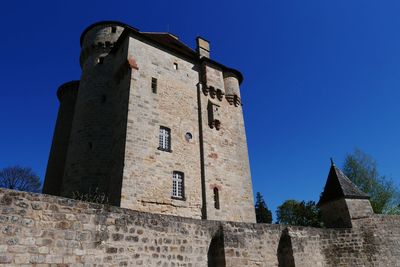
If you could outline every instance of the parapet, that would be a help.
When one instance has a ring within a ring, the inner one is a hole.
[[[0,189],[0,215],[2,220],[0,236],[4,253],[0,254],[0,264],[32,266],[36,263],[46,264],[76,266],[100,264],[104,266],[159,266],[180,266],[190,263],[194,266],[320,266],[399,266],[400,216],[383,216],[364,219],[362,228],[348,229],[327,229],[265,224],[241,223],[218,221],[209,221],[140,212],[111,206],[78,201],[59,197]]]
[[[65,95],[72,95],[76,96],[79,88],[79,80],[73,80],[75,81],[70,81],[63,84],[58,88],[57,93],[57,97],[61,103]]]

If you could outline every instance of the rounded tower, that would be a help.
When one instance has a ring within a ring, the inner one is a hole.
[[[99,59],[103,58],[108,55],[108,54],[115,45],[124,29],[128,27],[131,28],[131,27],[123,23],[112,21],[103,21],[91,25],[84,30],[82,34],[80,39],[81,49],[80,60],[80,64],[83,70],[87,68],[101,63]]]
[[[239,79],[235,73],[231,72],[224,72],[224,77],[225,95],[228,102],[232,105],[232,104],[236,106],[241,104],[240,98],[240,94]]]
[[[94,24],[85,29],[82,34],[80,40],[81,46],[80,63],[82,70],[79,93],[77,99],[75,117],[72,127],[70,144],[65,167],[62,195],[69,196],[76,191],[84,193],[97,191],[107,193],[108,189],[109,172],[112,159],[111,154],[113,143],[113,116],[115,108],[113,86],[113,71],[112,56],[110,53],[127,25],[119,22],[109,21],[102,21]]]
[[[54,195],[60,195],[66,158],[67,154],[74,114],[79,85],[79,81],[70,81],[60,86],[57,92],[57,96],[59,100],[60,104],[57,117],[52,144],[48,161],[43,189],[43,193]]]

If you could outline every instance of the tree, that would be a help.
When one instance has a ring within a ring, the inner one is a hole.
[[[256,222],[259,223],[272,223],[272,212],[268,209],[263,197],[260,192],[257,192],[256,197],[255,211],[256,213]]]
[[[278,207],[276,212],[277,216],[277,223],[282,224],[294,225],[303,226],[322,227],[323,226],[321,218],[320,210],[319,209],[314,201],[309,201],[307,202],[303,201],[299,202],[295,200],[288,200]]]
[[[22,191],[35,192],[41,192],[41,183],[39,177],[33,172],[31,168],[27,167],[15,166],[10,166],[12,167],[7,167],[0,170],[0,187],[16,190]]]
[[[353,153],[347,155],[344,164],[343,171],[346,176],[364,192],[370,195],[370,202],[375,213],[397,213],[399,205],[399,192],[392,179],[386,177],[379,174],[376,161],[370,156],[359,149],[355,149]]]

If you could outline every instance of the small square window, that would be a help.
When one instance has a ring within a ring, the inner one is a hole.
[[[153,77],[151,83],[152,92],[155,94],[157,93],[157,79]]]
[[[175,61],[175,63],[173,63],[173,66],[174,70],[178,70],[178,65]]]
[[[117,27],[113,26],[111,28],[111,33],[116,33],[116,28]]]

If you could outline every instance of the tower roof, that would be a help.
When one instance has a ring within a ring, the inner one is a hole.
[[[342,198],[351,199],[369,199],[369,195],[361,191],[340,169],[336,167],[333,161],[330,170],[324,190],[319,201],[319,205],[336,199]]]

